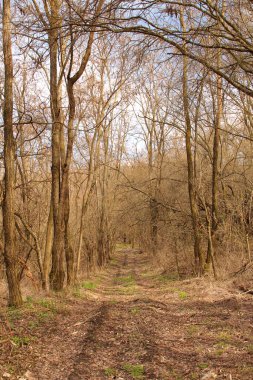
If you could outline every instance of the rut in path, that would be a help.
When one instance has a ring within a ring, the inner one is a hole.
[[[47,331],[42,332],[39,344],[35,343],[31,350],[32,356],[28,367],[34,379],[47,380],[92,380],[115,379],[121,380],[136,379],[164,380],[201,379],[207,374],[214,374],[217,379],[240,380],[253,379],[253,355],[252,322],[253,310],[251,297],[242,298],[232,293],[225,293],[200,280],[176,281],[171,277],[155,273],[146,255],[133,250],[122,250],[116,254],[107,269],[93,280],[98,284],[96,288],[83,291],[83,298],[73,301],[70,314],[59,316],[58,321],[54,322]]]
[[[111,276],[105,282],[103,286],[104,300],[97,313],[91,321],[83,345],[83,349],[76,359],[73,371],[68,378],[69,380],[94,378],[95,379],[101,379],[110,377],[117,378],[117,374],[121,373],[121,378],[129,378],[129,376],[125,376],[124,369],[130,372],[136,370],[142,372],[142,366],[146,363],[150,363],[154,354],[153,349],[156,343],[153,341],[154,331],[149,324],[136,316],[143,307],[148,303],[156,307],[156,302],[142,300],[142,289],[136,269],[136,258],[132,250],[121,255],[115,267],[111,272]],[[136,363],[136,367],[131,368],[132,363]],[[140,272],[142,260],[139,260]],[[150,374],[152,379],[154,374]]]

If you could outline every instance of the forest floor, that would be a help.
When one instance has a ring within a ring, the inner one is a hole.
[[[158,273],[152,269],[147,256],[126,248],[118,252],[105,270],[76,287],[71,295],[66,295],[36,299],[28,296],[24,307],[20,309],[0,309],[0,378],[4,379],[77,380],[81,379],[90,380],[116,379],[120,380],[137,379],[167,380],[196,379],[225,379],[232,380],[253,379],[253,297],[226,290],[220,285],[198,279],[179,281],[169,275]]]

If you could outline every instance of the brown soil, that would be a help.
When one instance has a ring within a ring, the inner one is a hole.
[[[229,291],[216,284],[202,280],[177,281],[167,275],[160,275],[150,269],[150,264],[146,255],[132,250],[119,251],[107,269],[75,290],[73,295],[67,299],[52,298],[41,301],[30,301],[29,306],[15,315],[16,311],[2,312],[0,345],[0,375],[15,379],[66,380],[134,379],[171,380],[190,379],[208,379],[248,380],[253,379],[253,301],[252,296]]]

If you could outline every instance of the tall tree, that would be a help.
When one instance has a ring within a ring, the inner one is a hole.
[[[67,76],[67,90],[69,106],[68,113],[67,136],[66,148],[62,149],[61,138],[63,125],[62,121],[56,120],[53,125],[52,142],[52,157],[53,161],[52,182],[53,207],[54,223],[54,238],[52,252],[52,267],[50,275],[52,289],[57,290],[62,290],[64,283],[64,260],[66,257],[67,271],[67,282],[69,286],[74,282],[74,254],[69,239],[69,215],[70,211],[69,194],[69,181],[70,167],[72,160],[74,140],[76,135],[74,126],[76,107],[74,88],[76,82],[80,79],[84,72],[88,63],[90,57],[95,35],[95,29],[91,30],[88,35],[88,39],[85,51],[82,56],[80,64],[74,74],[72,74],[74,66],[74,49],[76,36],[72,29],[71,20],[71,6],[70,9],[70,26],[69,30],[70,36],[70,49],[69,54],[70,58]],[[59,117],[61,112],[59,108],[59,78],[57,78],[57,66],[58,40],[60,24],[59,23],[60,17],[59,13],[60,9],[60,5],[57,1],[53,1],[51,7],[53,17],[51,25],[50,36],[51,83],[52,113],[53,117]],[[97,19],[100,15],[105,0],[99,0],[94,6],[93,23],[97,22]]]
[[[8,283],[9,297],[9,306],[18,306],[22,304],[22,300],[18,276],[18,258],[15,243],[15,227],[14,204],[14,190],[15,174],[14,170],[15,154],[15,147],[13,131],[13,62],[12,53],[11,30],[11,11],[10,0],[3,0],[3,33],[4,73],[5,77],[4,88],[4,111],[3,115],[4,119],[4,166],[5,170],[4,185],[3,214],[4,240],[4,256],[6,267],[6,271]]]
[[[191,123],[190,110],[188,88],[188,77],[189,59],[185,54],[183,57],[183,90],[182,88],[183,99],[184,113],[186,129],[185,138],[187,159],[188,177],[188,188],[192,221],[193,226],[194,238],[194,243],[195,265],[196,269],[200,275],[203,273],[204,262],[201,247],[201,237],[199,227],[199,212],[197,200],[197,195],[196,182],[194,172],[194,163],[192,149],[192,127]],[[186,30],[183,11],[181,9],[180,16],[180,20],[183,34]]]

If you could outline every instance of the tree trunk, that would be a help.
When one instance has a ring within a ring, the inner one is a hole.
[[[79,272],[80,270],[81,254],[83,243],[84,224],[84,220],[88,206],[90,195],[92,191],[93,179],[94,174],[92,175],[91,171],[91,167],[90,166],[89,170],[86,188],[83,195],[82,204],[80,226],[80,230],[78,244],[78,248],[76,258],[75,279],[76,281],[78,278]]]
[[[101,189],[100,212],[99,218],[98,239],[98,266],[101,267],[105,264],[109,257],[108,245],[107,244],[109,238],[109,234],[107,216],[108,196],[107,191],[108,193],[108,155],[109,151],[108,140],[108,131],[106,127],[104,129],[104,165],[102,169],[101,182]]]
[[[52,289],[57,291],[63,289],[65,275],[64,262],[65,258],[64,251],[64,230],[65,232],[64,220],[59,205],[60,199],[61,167],[61,152],[60,147],[61,119],[61,114],[59,94],[58,72],[57,68],[58,64],[57,60],[58,56],[58,35],[60,24],[60,19],[59,14],[60,4],[57,0],[53,0],[51,3],[51,12],[49,36],[50,58],[50,90],[51,102],[52,128],[52,201],[53,211],[54,231],[54,235],[52,251],[52,266],[50,274],[50,284]]]
[[[151,197],[149,205],[150,205],[151,225],[151,247],[153,256],[155,256],[157,254],[158,234],[158,222],[159,214],[158,203],[156,197],[154,196],[155,197]]]
[[[188,58],[185,54],[183,57],[183,101],[186,130],[185,138],[187,158],[188,182],[188,189],[192,221],[194,238],[194,245],[195,267],[199,275],[203,275],[203,270],[204,264],[203,255],[201,249],[201,238],[199,228],[199,212],[198,208],[197,199],[196,182],[194,176],[194,166],[192,150],[192,141],[191,143],[192,131],[191,122],[189,109],[188,90]],[[184,20],[182,12],[180,14],[180,19],[183,32],[185,31],[185,27]]]
[[[75,279],[74,268],[74,252],[70,241],[69,220],[70,207],[69,190],[69,180],[67,180],[67,185],[65,190],[64,199],[64,213],[65,235],[65,253],[66,257],[67,277],[67,285],[69,286],[73,284]]]
[[[44,281],[42,285],[44,290],[49,291],[49,276],[51,268],[52,262],[52,256],[53,236],[54,235],[53,228],[54,228],[53,223],[53,212],[52,201],[51,199],[50,206],[50,210],[48,218],[47,226],[46,239],[44,255],[43,263]]]
[[[221,123],[222,111],[222,78],[217,75],[217,110],[216,115],[214,136],[213,145],[213,151],[212,174],[212,197],[211,220],[211,228],[210,237],[208,241],[208,246],[206,264],[206,270],[208,271],[215,255],[215,252],[213,246],[213,239],[218,227],[218,172],[219,150],[219,143]],[[220,60],[218,56],[218,65]]]
[[[14,183],[15,179],[14,172],[15,148],[13,132],[13,65],[12,56],[11,33],[11,17],[10,0],[3,0],[3,42],[4,64],[5,75],[4,92],[4,110],[3,114],[4,120],[4,165],[5,169],[4,188],[3,211],[4,246],[4,257],[8,284],[9,298],[9,306],[18,306],[22,304],[22,300],[18,276],[18,258],[15,245],[15,228],[14,205]]]
[[[52,114],[54,118],[53,125],[52,148],[52,186],[54,219],[54,240],[52,254],[52,269],[50,275],[51,288],[58,291],[63,289],[65,276],[64,264],[66,259],[67,273],[67,284],[70,285],[74,282],[74,252],[70,245],[69,232],[69,215],[70,211],[69,198],[69,175],[73,152],[73,147],[75,135],[74,124],[75,114],[76,108],[74,92],[74,85],[81,77],[88,63],[90,56],[95,33],[94,31],[90,32],[85,53],[82,58],[79,68],[73,76],[71,75],[74,59],[74,37],[71,24],[69,29],[71,42],[70,53],[70,62],[67,77],[67,91],[69,104],[68,133],[65,156],[63,150],[62,132],[61,114],[59,85],[57,75],[58,32],[61,25],[61,20],[59,16],[60,3],[55,0],[51,2],[52,18],[50,33],[50,66],[51,84],[50,82],[52,105]],[[96,10],[96,16],[99,16],[104,0],[99,0]],[[70,13],[71,15],[71,8],[69,8]]]

